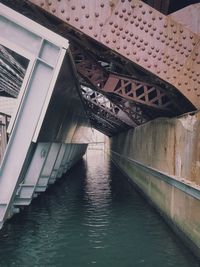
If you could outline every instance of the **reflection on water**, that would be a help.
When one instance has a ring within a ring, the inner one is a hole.
[[[12,266],[27,267],[31,266],[80,267],[90,266],[107,267],[113,266],[120,267],[163,267],[172,266],[193,267],[198,266],[197,261],[173,234],[162,220],[132,187],[118,169],[110,163],[101,150],[87,152],[87,157],[70,171],[65,178],[60,180],[45,193],[33,201],[32,205],[8,222],[0,235],[0,267]]]

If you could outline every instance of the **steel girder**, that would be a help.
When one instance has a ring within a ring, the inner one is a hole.
[[[146,4],[138,0],[104,1],[92,1],[82,0],[81,2],[76,0],[72,1],[59,0],[59,1],[30,0],[28,1],[38,6],[49,13],[58,18],[81,33],[85,34],[103,45],[127,60],[133,62],[139,67],[152,74],[174,87],[192,103],[196,108],[200,108],[200,90],[199,92],[200,76],[199,70],[200,64],[200,37],[169,17],[162,14]]]
[[[130,100],[148,107],[155,108],[155,109],[169,111],[167,112],[173,111],[174,105],[169,96],[162,89],[130,77],[126,77],[109,71],[104,68],[99,62],[90,56],[84,51],[77,47],[76,49],[72,49],[72,53],[74,58],[77,70],[81,76],[89,82],[95,87],[100,90],[106,93],[111,93],[116,94],[128,100]]]

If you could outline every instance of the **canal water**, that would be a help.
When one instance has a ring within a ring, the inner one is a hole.
[[[38,198],[33,201],[31,206],[25,208],[22,212],[11,219],[0,233],[0,267],[10,266],[27,267],[46,267],[50,266],[59,267],[84,267],[88,266],[109,267],[165,267],[169,266],[180,267],[195,267],[200,266],[192,254],[183,246],[181,241],[176,237],[155,211],[151,207],[135,190],[119,170],[109,160],[104,154],[102,150],[89,150],[86,156],[61,179]]]

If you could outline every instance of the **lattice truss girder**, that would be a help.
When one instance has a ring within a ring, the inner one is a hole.
[[[109,136],[111,136],[134,126],[137,126],[128,117],[119,107],[111,102],[103,95],[87,87],[82,87],[82,93],[87,109],[87,114],[90,119],[93,126],[97,129],[104,133],[105,133]]]
[[[102,92],[116,94],[128,100],[130,100],[148,107],[155,108],[158,110],[162,110],[170,112],[173,112],[173,108],[176,108],[173,102],[164,90],[156,86],[142,82],[136,79],[129,77],[120,75],[116,73],[113,73],[104,68],[101,64],[85,52],[79,48],[75,48],[75,50],[73,45],[72,53],[75,61],[77,70],[82,77],[98,90],[101,90]]]
[[[23,78],[25,74],[25,70],[17,61],[4,47],[0,45],[0,90],[1,94],[5,94],[5,93],[14,97],[17,97],[20,88],[22,84]]]
[[[62,20],[69,25],[97,41],[128,60],[134,63],[168,83],[177,88],[196,108],[200,108],[200,92],[199,88],[200,80],[200,73],[199,69],[200,65],[200,37],[169,17],[162,14],[139,0],[103,1],[99,1],[75,0],[71,1],[61,0],[57,1],[29,0],[29,2],[39,6],[46,11]]]

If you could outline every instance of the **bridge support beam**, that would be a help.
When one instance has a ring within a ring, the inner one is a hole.
[[[198,256],[200,256],[200,230],[199,226],[200,216],[200,145],[200,111],[199,113],[191,114],[174,119],[157,119],[128,132],[116,136],[111,139],[111,157],[136,186],[142,192],[167,220],[173,228],[189,245]]]

